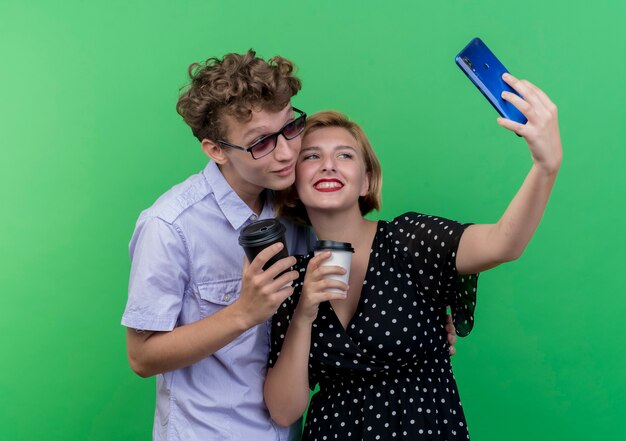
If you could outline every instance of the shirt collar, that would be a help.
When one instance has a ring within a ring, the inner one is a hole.
[[[212,189],[218,206],[234,229],[237,230],[248,220],[253,220],[274,217],[273,203],[270,197],[266,197],[265,203],[260,216],[257,216],[241,199],[226,180],[214,161],[210,161],[202,172],[205,178]]]

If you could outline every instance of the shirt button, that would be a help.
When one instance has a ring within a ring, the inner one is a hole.
[[[250,220],[255,221],[257,220],[257,216],[253,214],[253,215],[250,216]]]
[[[229,301],[231,298],[231,294],[226,294],[225,296],[224,294],[223,300],[225,301]]]

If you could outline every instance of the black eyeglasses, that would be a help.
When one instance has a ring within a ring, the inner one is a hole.
[[[232,144],[222,140],[218,140],[217,143],[246,152],[250,153],[254,159],[259,159],[271,153],[276,148],[278,136],[281,135],[287,140],[293,139],[300,135],[304,130],[306,123],[306,113],[293,107],[293,111],[299,113],[298,117],[281,128],[281,130],[263,137],[248,147],[244,147]]]

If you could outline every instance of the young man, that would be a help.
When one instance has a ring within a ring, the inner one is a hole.
[[[243,264],[243,250],[238,244],[239,231],[254,220],[274,217],[271,190],[282,190],[292,185],[306,114],[291,106],[291,99],[301,88],[292,63],[280,57],[264,61],[250,51],[245,54],[228,54],[222,59],[213,58],[189,68],[190,86],[180,97],[177,108],[211,160],[204,170],[171,189],[140,215],[130,244],[131,266],[128,303],[121,322],[127,329],[127,347],[131,368],[142,377],[157,375],[157,395],[153,440],[276,440],[299,439],[300,427],[297,423],[290,430],[278,427],[271,419],[263,400],[263,384],[266,373],[271,315],[293,291],[287,285],[299,276],[294,270],[276,277],[296,263],[293,257],[283,258],[265,271],[261,268],[282,246],[275,245],[263,251],[249,264]],[[286,225],[290,254],[306,254],[310,240],[309,229]]]
[[[190,66],[191,86],[181,95],[177,108],[211,160],[203,171],[171,189],[140,215],[129,247],[132,261],[128,303],[121,323],[127,327],[127,347],[131,368],[142,377],[157,375],[157,399],[153,435],[154,440],[252,439],[256,441],[289,439],[289,430],[277,427],[271,420],[264,404],[262,391],[269,347],[269,320],[281,302],[293,292],[291,287],[283,287],[298,277],[294,271],[275,277],[295,263],[294,257],[282,259],[266,271],[260,269],[280,248],[280,244],[263,251],[242,273],[243,251],[238,244],[239,231],[254,220],[274,217],[271,195],[264,189],[285,189],[294,182],[294,165],[300,149],[300,135],[304,127],[305,115],[291,106],[290,100],[300,89],[301,83],[293,74],[293,64],[279,56],[265,62],[250,51],[243,55],[234,54]],[[291,254],[307,252],[308,232],[288,225],[287,236]]]

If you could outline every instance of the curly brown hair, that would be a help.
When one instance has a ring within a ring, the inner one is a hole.
[[[295,64],[284,58],[276,56],[267,61],[256,56],[256,52],[251,49],[245,54],[229,53],[221,59],[213,57],[202,63],[192,63],[187,70],[191,82],[183,87],[176,107],[177,111],[190,127],[194,136],[200,141],[207,139],[216,141],[225,137],[225,128],[221,118],[226,114],[234,116],[239,122],[245,122],[251,119],[253,111],[258,110],[280,111],[301,88],[301,82],[294,74]]]
[[[382,203],[382,171],[380,163],[363,129],[346,115],[337,111],[327,110],[317,113],[307,118],[306,127],[302,135],[303,139],[310,133],[323,128],[336,127],[342,128],[352,135],[362,152],[366,170],[369,176],[369,187],[366,195],[359,197],[358,203],[362,215],[364,216],[374,210],[380,211]],[[274,202],[277,215],[298,224],[311,225],[306,209],[299,198],[294,184],[287,189],[275,192]]]

